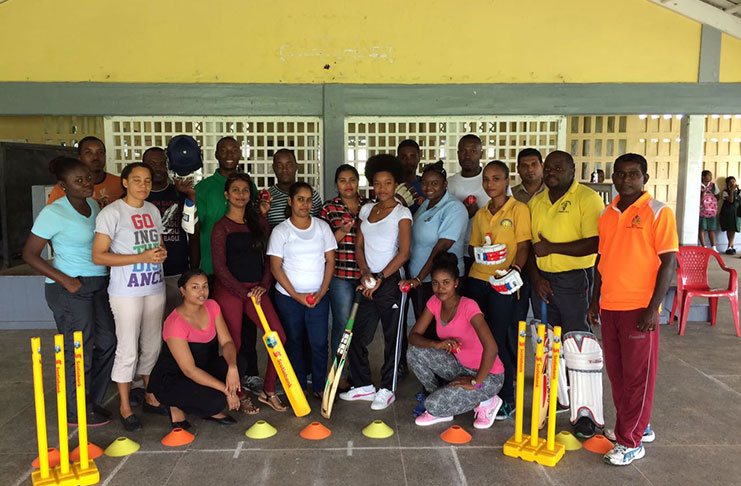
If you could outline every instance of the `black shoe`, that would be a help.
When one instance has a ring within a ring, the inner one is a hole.
[[[498,411],[495,417],[495,421],[502,421],[511,418],[514,414],[515,407],[512,403],[507,401],[503,401],[502,405]]]
[[[126,431],[132,432],[141,430],[143,427],[143,425],[135,414],[133,414],[124,419],[121,415],[120,419]]]
[[[86,422],[87,426],[92,427],[102,426],[106,425],[110,422],[109,418],[97,413],[98,412],[93,411],[87,415],[87,419]],[[78,423],[75,421],[68,421],[68,426],[78,426]]]
[[[113,415],[111,411],[98,404],[93,404],[92,407],[92,411],[96,414],[110,419]]]
[[[150,404],[145,401],[143,404],[143,412],[148,413],[160,415],[165,415],[165,416],[169,415],[169,410],[161,404],[156,406]]]
[[[135,388],[130,391],[129,398],[131,408],[132,407],[138,407],[145,402],[144,396],[145,398],[145,390],[142,388]]]
[[[189,430],[192,426],[188,420],[182,420],[184,421],[172,422],[171,420],[171,425],[172,429],[177,429],[177,428],[185,430]]]
[[[726,255],[731,255],[735,254],[735,250],[732,248],[728,248],[725,252]]]
[[[596,425],[590,418],[586,417],[580,417],[574,425],[574,430],[577,437],[582,439],[586,439],[590,438],[594,436],[596,431]]]
[[[226,416],[220,418],[210,417],[205,417],[204,420],[214,421],[215,422],[221,425],[232,425],[237,424],[237,420],[236,420],[232,417],[228,415],[224,415]]]

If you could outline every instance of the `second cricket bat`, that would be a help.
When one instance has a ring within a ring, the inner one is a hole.
[[[260,304],[257,303],[254,297],[251,297],[256,310],[264,330],[263,340],[281,383],[294,412],[297,417],[301,417],[309,414],[311,410],[301,386],[297,378],[277,332],[271,330]]]
[[[335,398],[348,353],[350,344],[352,338],[354,322],[362,294],[363,293],[357,290],[348,320],[335,356],[333,364],[329,371],[323,395],[321,410],[322,415],[328,419],[330,418]]]

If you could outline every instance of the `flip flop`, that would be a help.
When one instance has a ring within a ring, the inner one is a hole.
[[[254,405],[249,397],[245,397],[244,399],[240,400],[240,406],[239,410],[243,413],[250,415],[254,415],[259,413],[260,409]]]
[[[280,399],[277,394],[269,395],[264,391],[258,395],[258,401],[265,404],[269,406],[274,410],[278,412],[288,412],[288,407],[282,403]]]

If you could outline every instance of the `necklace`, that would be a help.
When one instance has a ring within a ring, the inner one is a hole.
[[[374,208],[374,214],[378,215],[379,214],[380,214],[382,210],[387,209],[391,209],[396,205],[395,201],[393,205],[388,207],[384,207],[379,205]]]

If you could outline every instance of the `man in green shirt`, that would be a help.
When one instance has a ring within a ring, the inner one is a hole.
[[[226,200],[224,196],[226,179],[230,175],[237,172],[239,162],[242,158],[242,152],[239,144],[233,137],[224,137],[217,142],[215,157],[220,165],[213,175],[203,180],[196,185],[196,205],[199,223],[200,255],[200,268],[210,276],[214,273],[212,264],[211,245],[211,232],[216,222],[226,214]],[[254,182],[250,182],[251,190],[251,200],[257,200],[257,189]]]

